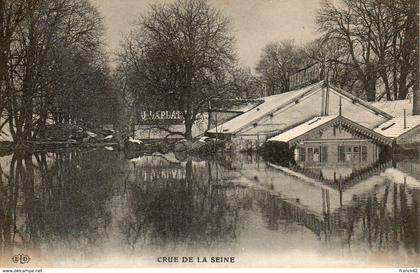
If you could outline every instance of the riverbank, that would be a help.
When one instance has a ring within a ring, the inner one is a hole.
[[[29,151],[33,152],[40,151],[52,151],[64,149],[85,148],[90,148],[110,146],[113,147],[118,146],[118,143],[93,143],[83,142],[61,141],[28,141],[20,144],[12,142],[6,141],[2,141],[4,142],[0,142],[0,155],[10,154],[17,151]]]

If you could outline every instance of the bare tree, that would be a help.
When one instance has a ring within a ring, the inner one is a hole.
[[[289,76],[295,72],[300,68],[304,67],[306,63],[303,59],[303,52],[301,48],[295,45],[294,41],[290,40],[285,40],[287,41],[273,42],[268,44],[264,49],[256,68],[261,80],[265,86],[267,95],[271,95],[289,91]]]
[[[343,0],[343,6],[338,7],[327,1],[324,1],[317,17],[317,23],[320,28],[325,34],[328,39],[335,40],[344,41],[350,57],[350,62],[346,63],[346,65],[351,66],[357,73],[358,78],[362,82],[367,101],[374,101],[376,97],[376,84],[378,76],[377,65],[376,67],[377,60],[373,53],[371,41],[366,37],[371,35],[368,30],[364,29],[360,24],[360,15],[358,15],[354,9],[356,5],[347,0]]]
[[[7,68],[7,73],[3,75],[2,84],[5,88],[4,103],[11,134],[16,142],[22,142],[32,139],[45,124],[49,114],[53,114],[55,108],[60,107],[59,97],[63,95],[63,90],[70,91],[87,89],[79,84],[87,76],[76,72],[79,78],[70,83],[67,73],[56,73],[66,68],[78,72],[76,65],[95,66],[96,59],[101,42],[102,26],[101,19],[96,11],[87,0],[56,0],[52,1],[44,0],[28,0],[23,2],[22,6],[7,5],[5,10],[11,14],[22,14],[18,22],[10,38],[12,42],[8,46],[5,52],[4,62]],[[76,63],[72,66],[63,66],[63,60],[73,60],[75,59],[83,59],[85,63]],[[63,82],[73,85],[63,89],[59,84]],[[72,102],[68,100],[60,104],[68,105]],[[90,94],[85,92],[82,97]]]
[[[372,101],[385,95],[389,99],[405,99],[409,90],[418,84],[418,8],[417,1],[411,0],[384,1],[380,0],[341,0],[334,3],[327,1],[323,2],[316,19],[317,24],[325,39],[342,44],[346,50],[348,58],[341,60],[341,64],[346,66],[355,71],[366,99]],[[381,84],[383,91],[378,94],[377,89]]]
[[[18,28],[27,14],[30,1],[22,0],[0,0],[0,115],[2,116],[5,109],[7,98],[7,85],[9,84],[8,65],[8,57],[13,38]],[[7,117],[4,123],[0,124],[0,130],[5,126],[8,121]]]
[[[139,19],[128,37],[123,43],[122,49],[119,55],[119,70],[122,71],[128,88],[133,92],[140,107],[156,109],[172,109],[182,111],[185,124],[185,138],[192,138],[192,127],[199,114],[206,110],[209,101],[213,98],[223,96],[226,90],[226,72],[232,65],[235,59],[233,44],[234,40],[230,32],[229,20],[222,16],[220,12],[213,8],[204,0],[178,0],[171,4],[151,5],[148,13]]]

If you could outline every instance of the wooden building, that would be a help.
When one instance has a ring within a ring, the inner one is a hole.
[[[373,130],[380,134],[393,140],[395,145],[404,147],[408,148],[417,147],[420,145],[420,115],[409,115],[405,116],[399,116],[392,119],[382,124]]]
[[[208,131],[207,135],[211,137],[216,137],[220,139],[230,139],[235,150],[244,150],[255,149],[262,145],[266,140],[289,130],[294,127],[315,117],[339,114],[340,103],[342,113],[348,118],[364,127],[371,129],[376,127],[392,118],[392,116],[374,107],[368,103],[338,88],[326,85],[323,81],[286,93],[261,98],[264,102],[244,113],[228,121],[223,123]]]
[[[401,100],[375,102],[371,105],[393,116],[393,118],[376,127],[374,130],[378,133],[390,138],[394,141],[394,145],[406,148],[414,148],[418,149],[420,144],[420,115],[414,115],[414,110],[415,106],[410,95],[409,99]]]
[[[326,178],[332,179],[335,175],[340,176],[345,176],[350,174],[355,171],[368,167],[381,159],[381,155],[388,152],[392,142],[392,140],[343,116],[337,115],[331,115],[329,116],[321,116],[313,118],[289,130],[269,139],[268,142],[272,142],[283,143],[285,148],[292,150],[296,164],[303,168],[310,168],[321,173]],[[281,154],[282,150],[277,151]]]

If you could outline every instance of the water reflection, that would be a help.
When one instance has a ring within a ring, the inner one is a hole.
[[[127,243],[134,246],[142,239],[142,244],[150,245],[154,248],[168,249],[182,244],[190,251],[199,248],[215,247],[219,244],[227,244],[236,239],[240,224],[241,210],[249,206],[250,198],[244,189],[240,187],[222,188],[213,186],[209,173],[208,162],[197,163],[189,160],[180,164],[173,164],[162,159],[150,158],[145,157],[141,162],[136,162],[131,172],[136,175],[131,176],[129,188],[128,206],[131,213],[122,220],[121,226],[126,238]]]
[[[66,244],[69,249],[75,247],[83,249],[95,244],[103,236],[110,219],[110,215],[106,209],[107,201],[112,193],[113,181],[109,179],[117,168],[117,165],[107,164],[113,157],[109,154],[100,155],[90,152],[71,151],[62,153],[21,154],[17,153],[2,159],[1,191],[0,206],[1,216],[2,250],[1,257],[4,262],[9,260],[12,253],[29,252],[35,255],[61,244]]]
[[[312,183],[273,167],[256,155],[248,154],[227,155],[203,160],[166,154],[145,155],[128,159],[117,151],[95,150],[67,150],[51,153],[18,153],[0,158],[0,260],[3,265],[10,265],[10,256],[19,253],[29,253],[34,261],[38,260],[52,265],[85,264],[93,265],[153,263],[158,255],[172,256],[181,255],[222,255],[237,256],[240,264],[250,263],[249,257],[261,259],[269,254],[278,257],[286,257],[295,251],[310,253],[320,259],[338,254],[343,259],[364,259],[376,255],[389,255],[393,257],[382,262],[401,262],[401,254],[408,264],[415,262],[420,249],[420,192],[417,186],[420,170],[418,160],[401,160],[366,173],[346,187],[337,188],[325,183]]]

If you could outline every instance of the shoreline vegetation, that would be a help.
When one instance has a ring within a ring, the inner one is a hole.
[[[32,151],[30,152],[57,150],[62,149],[84,148],[111,147],[116,148],[122,151],[128,151],[152,153],[155,152],[166,153],[170,152],[189,153],[194,153],[198,152],[203,153],[214,153],[220,150],[224,144],[223,142],[206,143],[200,139],[186,141],[182,140],[152,140],[144,141],[130,138],[122,143],[114,141],[99,141],[95,142],[83,141],[79,141],[71,139],[67,141],[47,140],[39,140],[27,141],[22,143],[18,143],[10,141],[0,141],[0,155],[8,154],[19,151]]]

